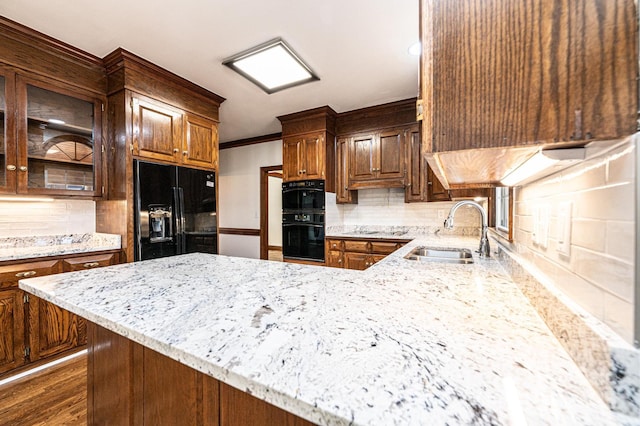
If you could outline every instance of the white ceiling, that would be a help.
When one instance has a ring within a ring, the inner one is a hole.
[[[407,48],[418,39],[418,0],[180,0],[120,0],[98,1],[76,0],[5,0],[0,2],[0,14],[102,58],[119,46],[226,98],[220,109],[220,138],[222,142],[280,132],[281,128],[276,116],[327,105],[340,112],[417,96],[419,58],[407,55]],[[222,64],[223,59],[276,37],[282,37],[309,65],[321,80],[269,95]]]

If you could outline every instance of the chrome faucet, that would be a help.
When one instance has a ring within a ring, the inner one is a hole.
[[[480,211],[482,219],[482,226],[479,253],[481,257],[490,257],[490,247],[487,235],[488,227],[488,223],[486,211],[481,205],[474,201],[468,200],[464,200],[456,203],[451,209],[447,218],[444,223],[445,229],[452,229],[454,225],[454,215],[458,208],[465,205],[476,207]]]

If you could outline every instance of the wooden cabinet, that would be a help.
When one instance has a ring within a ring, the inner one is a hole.
[[[404,187],[406,174],[405,167],[405,151],[407,132],[406,128],[392,129],[373,133],[351,136],[348,142],[349,172],[348,189],[354,189],[389,187]]]
[[[422,46],[420,95],[424,105],[422,132],[424,153],[445,186],[450,189],[472,185],[493,185],[541,146],[556,147],[583,145],[588,141],[618,139],[635,133],[637,128],[638,92],[637,29],[637,14],[633,0],[606,1],[592,0],[576,3],[557,0],[500,0],[489,5],[481,0],[443,1],[421,0],[420,26]]]
[[[313,179],[325,179],[325,135],[322,133],[307,134],[283,138],[283,182]]]
[[[337,114],[330,107],[327,106],[301,112],[280,116],[278,118],[282,124],[283,144],[283,182],[313,179],[325,179],[325,191],[330,192],[336,192],[335,185],[336,180],[335,171],[336,164],[335,149],[335,121]]]
[[[159,162],[164,162],[208,169],[217,169],[218,157],[218,141],[217,122],[182,111],[170,105],[135,93],[132,98],[133,139],[132,153],[137,157]]]
[[[87,415],[88,424],[105,424],[168,425],[181,424],[213,426],[276,425],[301,426],[311,426],[312,423],[257,398],[247,393],[234,388],[176,361],[95,324],[89,322]]]
[[[349,160],[348,143],[348,138],[343,137],[336,140],[336,203],[341,204],[355,204],[358,200],[358,194],[357,190],[349,190],[348,187]]]
[[[186,113],[183,118],[184,124],[184,138],[182,155],[183,155],[182,161],[184,165],[218,170],[219,145],[218,132],[218,125],[215,121],[189,113]]]
[[[181,157],[182,139],[182,115],[179,110],[159,101],[138,95],[134,95],[131,100],[132,110],[133,139],[132,148],[133,155],[151,160],[179,163]]]
[[[326,266],[358,270],[364,270],[381,260],[389,254],[398,249],[408,242],[408,240],[370,239],[348,238],[327,238],[325,246],[326,254]]]
[[[102,161],[103,109],[106,91],[105,67],[101,59],[0,16],[0,193],[8,194],[95,198],[102,196]]]
[[[71,256],[29,261],[9,262],[0,268],[0,375],[28,363],[34,362],[86,344],[86,323],[84,319],[42,299],[24,292],[18,288],[18,280],[25,278],[43,276],[59,273],[111,265],[119,263],[120,251],[112,251],[85,255]]]
[[[102,141],[101,132],[103,99],[92,92],[33,75],[25,71],[14,71],[0,66],[0,127],[2,136],[0,140],[0,161],[2,168],[0,175],[0,193],[28,195],[48,195],[93,197],[102,195],[102,170],[101,163]]]
[[[21,366],[25,363],[24,326],[24,308],[23,301],[24,293],[20,290],[16,288],[0,289],[0,374]]]

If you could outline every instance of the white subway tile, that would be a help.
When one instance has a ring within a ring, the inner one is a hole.
[[[606,230],[606,247],[604,251],[608,254],[630,263],[635,262],[635,249],[636,239],[634,222],[625,222],[609,221],[602,225]]]
[[[621,298],[630,302],[633,298],[634,284],[634,268],[632,264],[610,257],[577,247],[572,247],[572,269],[578,274],[601,288],[605,289]]]
[[[630,342],[633,341],[633,334],[632,330],[629,326],[629,324],[633,324],[634,318],[634,310],[633,303],[619,298],[614,295],[605,292],[604,297],[604,322],[626,340]]]
[[[584,219],[574,219],[572,222],[571,237],[571,244],[596,251],[605,252],[606,246],[606,237],[607,231],[606,226],[606,222],[602,220]]]

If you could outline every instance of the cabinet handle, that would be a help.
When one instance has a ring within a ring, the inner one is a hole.
[[[179,149],[178,148],[174,148],[173,151],[174,153],[178,153],[179,151]]]
[[[99,262],[87,262],[89,263],[84,263],[83,266],[85,268],[91,268],[99,266]]]
[[[188,151],[183,151],[183,155],[186,156],[188,155]]]
[[[16,276],[18,278],[22,278],[31,277],[37,274],[37,272],[32,270],[33,271],[27,271],[16,273],[15,277]]]
[[[8,165],[6,166],[7,170],[11,171],[15,171],[16,170],[16,166],[14,165]]]
[[[28,170],[27,166],[20,166],[19,169],[20,171],[25,172]]]

